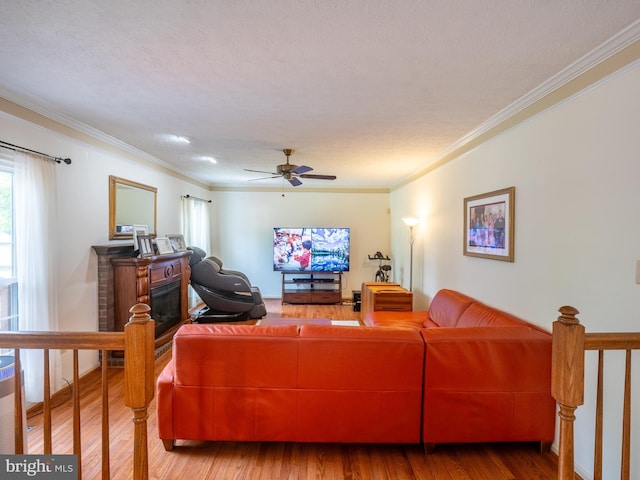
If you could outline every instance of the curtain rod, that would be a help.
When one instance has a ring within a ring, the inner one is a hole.
[[[210,200],[208,200],[192,196],[188,194],[187,194],[182,198],[193,198],[193,199],[209,203],[213,202]]]
[[[34,153],[48,158],[58,163],[62,163],[63,162],[68,165],[72,163],[71,159],[69,158],[54,157],[54,156],[33,150],[23,147],[22,147],[6,142],[0,140],[0,148],[3,148],[15,151],[18,151]]]

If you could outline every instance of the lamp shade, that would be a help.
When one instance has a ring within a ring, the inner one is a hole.
[[[410,227],[414,227],[415,226],[419,223],[419,219],[414,217],[403,217],[402,219],[405,224]]]

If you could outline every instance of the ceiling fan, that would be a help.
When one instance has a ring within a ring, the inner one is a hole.
[[[313,168],[304,165],[300,166],[290,164],[289,157],[294,153],[294,149],[282,149],[286,157],[286,163],[277,165],[276,172],[270,172],[247,169],[245,171],[268,174],[272,176],[253,179],[249,180],[251,181],[282,177],[288,181],[294,187],[302,184],[299,178],[304,178],[326,180],[336,180],[336,175],[320,175],[306,173],[313,170]]]

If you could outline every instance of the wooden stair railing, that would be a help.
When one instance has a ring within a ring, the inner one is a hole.
[[[15,453],[23,454],[23,421],[22,374],[20,362],[20,349],[44,349],[44,397],[43,406],[44,454],[52,454],[51,401],[49,370],[49,351],[59,349],[73,350],[73,452],[78,458],[78,478],[82,478],[81,467],[80,397],[80,383],[78,371],[78,350],[98,350],[102,352],[102,359],[108,358],[108,351],[119,350],[125,352],[124,369],[124,405],[132,409],[134,426],[133,465],[133,480],[148,480],[148,462],[147,429],[148,407],[154,396],[154,344],[155,330],[154,323],[149,314],[150,308],[144,304],[136,304],[130,309],[131,317],[122,332],[0,332],[0,348],[15,348]],[[102,479],[110,479],[109,452],[109,428],[107,362],[102,361]]]
[[[584,403],[584,366],[585,350],[598,350],[594,461],[594,480],[602,480],[603,404],[603,388],[604,350],[626,350],[626,355],[623,405],[621,467],[620,478],[626,480],[630,479],[631,411],[631,366],[632,350],[640,350],[640,333],[585,333],[585,329],[576,316],[580,311],[570,306],[564,306],[559,309],[561,315],[553,325],[552,370],[552,394],[558,403],[560,421],[558,475],[558,480],[571,480],[575,479],[574,452],[574,433],[575,409]]]

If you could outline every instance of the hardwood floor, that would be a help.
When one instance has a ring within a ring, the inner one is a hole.
[[[290,304],[282,305],[280,299],[265,299],[265,304],[267,308],[267,317],[314,318],[329,318],[333,320],[360,320],[360,312],[354,312],[352,306],[347,304],[339,305],[288,305]]]
[[[421,445],[320,444],[179,441],[173,452],[166,452],[157,436],[154,400],[149,409],[148,434],[150,478],[157,479],[293,479],[458,480],[557,479],[557,457],[552,453],[540,453],[537,444],[470,444],[438,445],[434,453],[426,456]],[[132,474],[132,413],[123,406],[123,369],[115,367],[109,371],[111,477],[115,479],[130,479]],[[82,466],[84,479],[100,479],[101,464],[100,437],[99,372],[92,372],[82,380]],[[281,305],[279,300],[266,300],[268,317],[319,317],[344,320],[360,318],[350,305],[335,306]],[[54,453],[70,453],[72,442],[70,435],[71,415],[70,402],[64,402],[53,411]],[[29,454],[42,453],[42,415],[34,415],[27,423],[34,428],[29,433]],[[156,376],[170,359],[170,350],[156,361]]]

